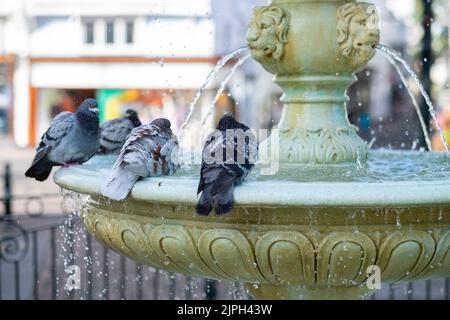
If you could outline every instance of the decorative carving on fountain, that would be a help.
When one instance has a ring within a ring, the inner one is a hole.
[[[425,231],[415,230],[410,233],[396,232],[384,239],[379,249],[379,257],[377,264],[380,268],[384,278],[390,282],[397,282],[410,280],[418,276],[430,263],[433,256],[438,249],[436,245],[435,241],[431,235]],[[402,268],[398,268],[395,262],[402,260]]]
[[[313,243],[305,236],[299,232],[295,231],[269,231],[260,237],[255,246],[255,252],[260,270],[269,283],[288,286],[300,284],[310,286],[314,285],[315,274],[315,249]]]
[[[226,228],[220,220],[201,224],[194,224],[181,220],[136,216],[130,219],[128,215],[95,208],[95,203],[82,213],[82,218],[87,228],[96,238],[115,250],[136,260],[167,270],[193,276],[206,276],[210,278],[239,281],[261,285],[282,287],[299,286],[318,288],[364,286],[367,275],[367,268],[372,264],[380,267],[382,281],[385,283],[450,275],[450,271],[446,269],[450,255],[450,231],[440,232],[437,227],[434,232],[419,230],[401,230],[386,232],[384,225],[358,225],[361,231],[345,230],[345,226],[324,227],[311,233],[309,225],[298,224],[290,225],[271,224],[261,225],[254,229],[244,224]],[[185,215],[189,216],[190,211],[186,209]]]
[[[354,285],[363,284],[367,277],[366,271],[369,266],[375,263],[377,255],[377,249],[373,240],[366,234],[361,232],[357,233],[341,232],[330,232],[322,240],[317,249],[318,254],[317,269],[317,285],[323,287],[331,286]]]
[[[298,1],[298,5],[285,1],[275,0],[271,6],[256,7],[250,21],[247,42],[253,58],[267,70],[276,75],[275,81],[283,90],[282,101],[284,105],[283,115],[278,126],[280,130],[280,161],[289,165],[316,164],[345,164],[363,162],[367,159],[368,151],[367,145],[358,135],[348,120],[345,104],[348,100],[346,90],[356,80],[352,73],[363,67],[375,55],[375,48],[380,39],[378,11],[375,6],[367,3],[348,2],[344,5],[338,1],[321,3],[320,6],[333,6],[335,10],[330,10],[319,19],[313,18],[320,12],[306,1]],[[309,122],[300,120],[306,115],[310,116]],[[317,119],[322,119],[319,126]]]
[[[281,130],[280,145],[280,158],[293,163],[328,164],[336,164],[348,162],[353,162],[356,160],[363,162],[367,160],[368,149],[367,144],[360,140],[354,128],[341,127],[336,129],[293,129]]]
[[[288,41],[289,24],[290,16],[288,12],[277,6],[270,6],[266,7],[257,7],[254,11],[249,24],[249,28],[247,36],[247,42],[252,54],[253,58],[264,65],[269,64],[269,65],[281,60],[285,54],[285,46]]]
[[[338,37],[337,41],[341,48],[343,57],[348,58],[354,68],[359,68],[365,66],[374,55],[376,51],[376,47],[380,42],[379,17],[377,9],[374,5],[363,3],[349,3],[340,7],[337,12],[338,18],[337,31],[338,29]]]

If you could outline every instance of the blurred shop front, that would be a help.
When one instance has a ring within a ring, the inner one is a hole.
[[[0,136],[6,135],[12,131],[13,104],[13,77],[14,63],[15,59],[13,55],[0,55]]]
[[[102,122],[122,116],[127,109],[133,109],[137,111],[143,123],[148,122],[158,117],[165,117],[172,120],[174,130],[177,131],[183,120],[193,96],[198,88],[202,85],[212,67],[216,62],[216,58],[171,58],[165,59],[141,58],[118,58],[110,57],[105,59],[99,58],[59,58],[31,59],[30,116],[29,138],[31,144],[35,144],[46,129],[55,115],[62,111],[74,111],[85,98],[96,98],[99,104],[100,116]],[[200,103],[200,108],[207,106],[208,94]]]

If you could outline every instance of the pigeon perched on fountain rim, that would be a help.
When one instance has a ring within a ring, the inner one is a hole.
[[[101,194],[113,200],[119,201],[126,198],[134,185],[139,179],[154,176],[169,175],[174,174],[178,167],[177,156],[178,141],[171,129],[171,124],[169,120],[161,118],[153,121],[150,124],[142,125],[132,130],[121,150],[121,151],[113,167],[111,175],[100,188]]]
[[[43,135],[36,151],[31,167],[26,171],[25,176],[33,178],[39,181],[45,181],[51,173],[53,166],[65,166],[73,164],[80,164],[89,160],[95,153],[99,146],[99,127],[98,106],[96,100],[92,99],[86,99],[81,104],[75,113],[67,112],[63,112],[57,115],[53,120],[49,128]]]
[[[142,125],[141,121],[139,119],[137,112],[131,109],[129,109],[125,112],[125,116],[121,118],[108,121],[102,124],[100,128],[100,147],[97,153],[106,155],[107,154],[112,154],[119,153],[127,138],[133,129]]]
[[[223,215],[232,210],[234,203],[234,187],[242,183],[253,167],[257,157],[258,149],[256,138],[246,125],[235,120],[232,115],[227,114],[220,119],[217,130],[209,135],[204,147],[200,178],[197,194],[201,194],[196,207],[197,214],[207,216],[214,210],[217,215]],[[222,159],[208,159],[206,158],[217,154],[222,155]],[[239,132],[244,134],[244,140],[239,138]],[[230,160],[230,153],[226,150],[231,148],[233,154]]]

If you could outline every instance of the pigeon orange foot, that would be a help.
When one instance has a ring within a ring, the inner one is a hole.
[[[64,162],[63,167],[66,168],[80,164],[77,162],[70,162],[69,163],[65,163]]]

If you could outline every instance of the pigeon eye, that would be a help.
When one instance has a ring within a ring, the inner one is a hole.
[[[361,20],[357,21],[358,24],[362,26],[366,26],[366,20]]]

